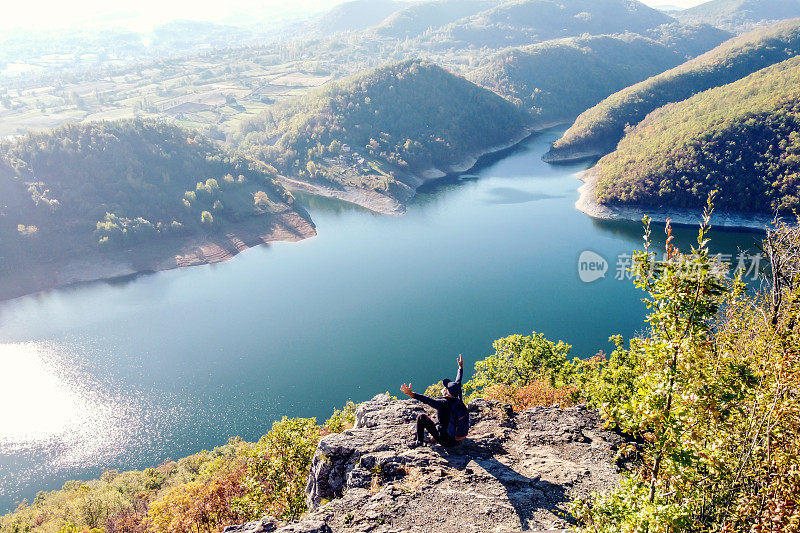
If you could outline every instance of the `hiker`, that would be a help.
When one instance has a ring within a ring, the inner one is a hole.
[[[435,442],[446,447],[452,447],[458,445],[467,435],[469,428],[469,417],[467,409],[462,400],[461,384],[463,369],[463,359],[460,354],[458,358],[458,372],[455,382],[443,378],[442,398],[433,399],[413,392],[410,383],[401,385],[401,391],[408,396],[436,409],[438,421],[436,424],[427,414],[420,414],[417,419],[416,428],[416,438],[409,443],[409,448],[415,448],[424,444],[425,430],[429,432]]]

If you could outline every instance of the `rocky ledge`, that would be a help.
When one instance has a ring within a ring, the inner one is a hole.
[[[571,499],[614,486],[618,480],[618,470],[613,457],[624,438],[601,427],[599,414],[582,406],[566,408],[540,407],[517,413],[499,402],[474,399],[469,405],[472,430],[461,446],[449,449],[434,445],[411,449],[407,448],[417,416],[425,411],[419,403],[411,400],[399,401],[380,394],[357,409],[354,429],[322,438],[313,460],[306,491],[310,510],[301,522],[283,525],[272,519],[229,527],[225,532],[256,533],[267,531],[319,533],[332,532],[482,532],[560,530],[572,527],[567,507]]]

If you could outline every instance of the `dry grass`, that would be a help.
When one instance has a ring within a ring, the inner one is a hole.
[[[401,481],[396,485],[399,489],[407,493],[413,493],[417,491],[422,482],[424,476],[421,468],[417,467],[413,467],[406,469],[403,467],[405,474]]]
[[[522,411],[537,406],[555,406],[566,407],[574,405],[577,389],[573,387],[556,388],[543,381],[535,381],[524,387],[516,388],[506,385],[494,385],[487,388],[484,395],[486,399],[496,400],[510,404],[515,411]]]
[[[380,467],[376,466],[373,470],[373,474],[371,479],[370,488],[370,492],[373,496],[378,493],[383,485]]]

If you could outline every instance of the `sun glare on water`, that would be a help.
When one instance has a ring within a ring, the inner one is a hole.
[[[20,454],[35,456],[39,467],[70,468],[113,458],[137,432],[141,422],[136,415],[136,407],[108,392],[100,384],[85,376],[78,379],[77,370],[67,365],[68,358],[61,347],[40,343],[0,344],[0,430],[0,457]]]

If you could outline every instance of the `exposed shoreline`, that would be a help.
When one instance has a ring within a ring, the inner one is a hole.
[[[130,278],[135,275],[223,262],[248,249],[265,243],[281,241],[292,242],[315,236],[317,232],[310,216],[291,211],[275,214],[269,227],[264,229],[264,220],[258,216],[234,225],[223,234],[194,235],[186,238],[177,238],[149,243],[130,250],[102,251],[96,249],[82,250],[77,254],[15,265],[0,275],[0,302],[44,291],[98,281]],[[454,173],[466,172],[475,166],[482,157],[516,146],[534,133],[558,124],[526,128],[507,143],[484,150],[444,169],[432,168],[424,171],[421,176],[411,175],[398,180],[400,199],[379,192],[344,186],[336,188],[306,182],[283,176],[279,179],[287,189],[340,200],[355,204],[377,213],[398,216],[406,212],[406,202],[414,196],[418,187],[427,182]]]
[[[148,243],[129,250],[102,251],[98,250],[82,250],[75,256],[57,257],[47,261],[34,261],[30,264],[15,265],[0,278],[0,302],[35,293],[80,284],[104,280],[124,279],[138,274],[151,273],[179,268],[223,262],[248,249],[262,244],[279,241],[292,242],[315,236],[317,232],[309,217],[295,211],[288,210],[272,216],[267,226],[265,217],[253,217],[230,227],[228,231],[219,234],[193,235],[182,239],[176,238]]]
[[[552,144],[550,148],[542,157],[542,161],[553,164],[564,164],[577,162],[589,159],[600,158],[609,152],[599,147],[587,148],[582,150],[576,149],[556,149],[556,152]]]
[[[279,180],[284,187],[292,192],[299,192],[327,198],[331,198],[361,206],[376,213],[388,215],[403,215],[406,211],[406,206],[393,197],[376,191],[372,191],[350,186],[340,186],[336,188],[317,183],[311,183],[284,176],[280,176]],[[409,197],[414,196],[412,191]]]
[[[574,206],[580,211],[595,219],[608,220],[623,220],[640,222],[646,214],[655,222],[664,223],[669,218],[673,225],[698,226],[702,214],[701,210],[670,209],[645,206],[620,206],[599,204],[596,199],[597,166],[574,174],[583,184],[578,189],[579,197]],[[764,215],[750,215],[738,213],[720,212],[715,211],[711,218],[711,227],[734,229],[764,231],[774,218]]]
[[[328,186],[318,183],[312,183],[285,176],[280,177],[281,184],[292,192],[300,192],[339,200],[358,205],[376,213],[397,216],[405,214],[407,202],[416,195],[417,189],[425,183],[451,175],[468,172],[476,166],[482,158],[514,147],[526,140],[532,135],[565,123],[561,121],[542,125],[532,126],[524,128],[521,133],[513,137],[507,142],[500,145],[493,146],[467,156],[462,160],[444,168],[432,167],[415,174],[411,174],[398,178],[397,183],[402,187],[402,193],[399,199],[391,195],[350,186]]]

